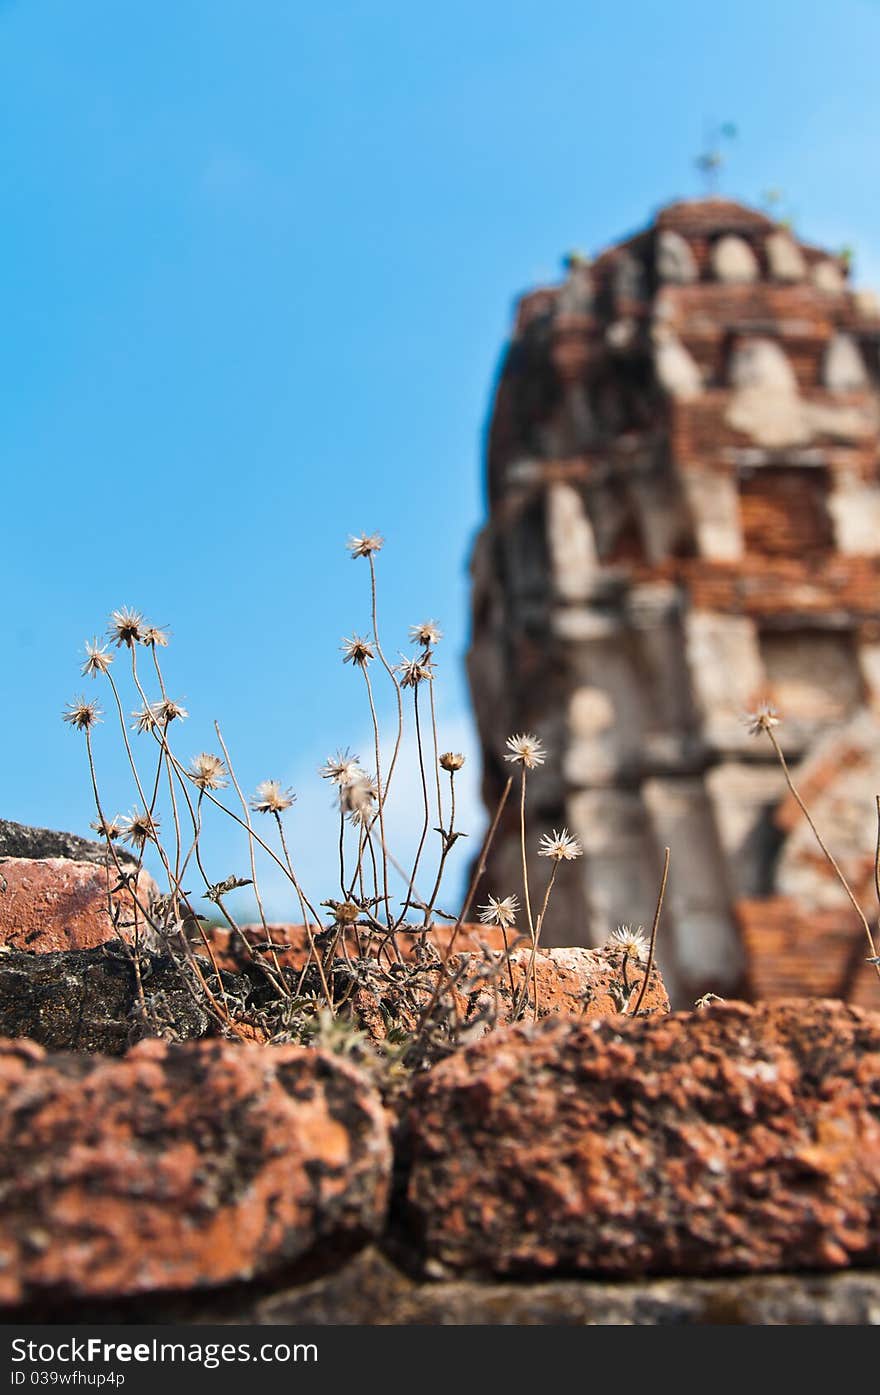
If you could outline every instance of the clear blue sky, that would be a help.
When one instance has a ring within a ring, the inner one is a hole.
[[[515,294],[558,273],[560,256],[573,246],[591,252],[642,224],[662,201],[700,192],[693,164],[707,120],[735,120],[740,130],[721,189],[754,201],[775,185],[804,237],[856,248],[859,279],[880,282],[876,165],[880,133],[880,6],[870,0],[746,0],[713,6],[699,0],[390,3],[179,0],[137,5],[101,0],[0,0],[0,92],[2,156],[0,371],[2,467],[3,734],[0,813],[16,819],[83,831],[92,813],[80,739],[59,721],[63,702],[86,685],[77,674],[83,643],[122,602],[173,628],[169,685],[193,713],[179,740],[186,756],[210,742],[210,719],[221,717],[246,784],[275,773],[299,788],[297,839],[320,874],[315,829],[329,803],[313,769],[336,744],[362,743],[367,728],[356,677],[339,663],[339,637],[367,626],[364,567],[343,552],[349,531],[381,529],[389,541],[381,560],[385,635],[396,650],[412,620],[437,616],[446,628],[441,707],[450,744],[470,743],[462,660],[467,638],[467,553],[482,512],[481,436]],[[97,741],[110,804],[130,805],[109,723]],[[216,875],[240,869],[230,841],[218,840]]]

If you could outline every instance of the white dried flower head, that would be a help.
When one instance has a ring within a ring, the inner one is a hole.
[[[190,763],[189,774],[192,780],[203,790],[218,790],[227,786],[225,765],[221,758],[214,753],[202,752],[195,756]]]
[[[345,902],[335,902],[333,906],[334,918],[336,923],[343,926],[355,924],[358,920],[361,913],[361,909],[355,902],[346,900]]]
[[[343,813],[349,816],[352,823],[357,826],[371,822],[374,816],[378,799],[378,785],[375,779],[362,773],[360,777],[349,784],[340,788],[340,808]]]
[[[158,842],[160,819],[146,811],[134,809],[130,815],[121,821],[122,828],[121,837],[125,841],[141,851],[147,841]]]
[[[712,992],[707,992],[695,1001],[694,1006],[695,1010],[704,1010],[717,1003],[723,1003],[727,1000]]]
[[[351,754],[348,748],[337,751],[333,757],[329,757],[319,771],[321,778],[329,780],[340,787],[344,787],[353,783],[364,776],[358,757]]]
[[[626,923],[618,926],[611,934],[608,941],[610,947],[623,950],[625,954],[638,960],[642,960],[647,954],[649,947],[648,941],[641,926],[634,928]]]
[[[509,753],[504,760],[522,765],[527,769],[532,769],[543,764],[545,760],[545,754],[542,743],[535,735],[522,733],[509,737],[506,743]]]
[[[451,752],[445,752],[440,755],[439,759],[439,763],[442,768],[448,772],[454,773],[462,769],[465,763],[465,755],[461,753]]]
[[[102,714],[96,702],[88,702],[81,696],[68,703],[63,716],[63,720],[79,730],[87,731],[94,725],[101,720]]]
[[[341,645],[344,663],[350,663],[363,668],[375,657],[373,645],[368,639],[354,634],[351,638],[343,640]]]
[[[368,557],[382,549],[384,538],[377,533],[371,535],[363,534],[350,537],[347,546],[352,558]]]
[[[142,639],[144,625],[143,614],[129,607],[122,607],[112,612],[108,627],[108,637],[120,647],[124,645],[131,647]]]
[[[157,721],[165,725],[169,724],[175,720],[185,720],[189,715],[187,710],[178,703],[167,698],[163,698],[152,705],[154,715]]]
[[[538,855],[559,861],[564,860],[573,860],[583,855],[583,849],[579,841],[569,834],[568,830],[564,828],[561,832],[553,831],[552,835],[548,834],[542,835],[539,841]]]
[[[98,639],[95,637],[85,644],[86,659],[82,666],[82,672],[83,676],[95,677],[99,674],[106,674],[109,670],[113,657],[105,646],[99,644]]]
[[[519,910],[518,898],[514,895],[499,899],[489,894],[488,904],[478,908],[479,918],[483,924],[493,924],[506,929],[514,927],[516,916]]]
[[[403,658],[400,664],[396,666],[400,676],[400,683],[402,688],[416,688],[421,682],[432,681],[433,677],[430,665],[420,660],[414,660]]]
[[[117,815],[107,821],[100,816],[95,820],[90,822],[89,827],[99,835],[110,841],[120,838],[124,830],[122,819]]]
[[[155,713],[155,708],[156,704],[149,704],[132,712],[131,715],[133,719],[133,729],[142,734],[143,733],[153,730],[157,723],[157,719]]]
[[[444,635],[435,620],[429,620],[412,626],[409,631],[411,642],[415,643],[426,649],[434,648],[441,640]]]
[[[260,782],[257,786],[255,795],[250,802],[252,809],[257,812],[279,814],[290,808],[296,799],[292,789],[283,789],[279,781],[270,779]]]
[[[768,731],[780,724],[781,718],[776,709],[768,701],[762,701],[751,711],[746,714],[743,719],[750,734],[756,736]]]
[[[154,648],[159,647],[167,647],[169,643],[169,635],[167,631],[155,626],[149,626],[143,629],[141,636],[141,641],[143,645]]]

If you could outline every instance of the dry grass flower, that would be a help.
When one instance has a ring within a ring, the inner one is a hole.
[[[626,923],[617,927],[609,936],[608,945],[613,948],[621,949],[629,956],[640,961],[644,959],[650,946],[641,926],[634,928]]]
[[[292,789],[284,789],[278,780],[268,779],[258,783],[254,797],[250,801],[251,807],[255,812],[279,814],[290,808],[295,801],[295,796]]]
[[[504,898],[496,898],[490,894],[487,905],[478,908],[480,923],[496,925],[505,929],[514,928],[516,916],[519,911],[519,903],[516,895],[511,895]]]
[[[99,674],[107,674],[114,658],[105,645],[101,646],[95,636],[93,639],[85,644],[86,658],[82,666],[82,672],[83,676],[95,677]]]
[[[344,663],[351,663],[358,667],[365,668],[367,664],[375,658],[374,646],[370,641],[358,634],[343,640],[341,646]]]
[[[363,771],[358,757],[350,753],[349,748],[335,752],[335,756],[329,757],[319,771],[321,778],[328,780],[341,788],[352,784],[363,777]]]
[[[384,543],[384,538],[379,533],[374,534],[352,535],[346,545],[353,559],[364,557],[369,557],[380,550]]]
[[[63,715],[63,720],[79,730],[87,731],[102,719],[102,713],[97,703],[93,701],[87,701],[81,696],[68,703]]]
[[[439,756],[439,764],[446,772],[454,773],[459,771],[464,767],[466,757],[462,753],[446,752]]]
[[[781,718],[777,710],[768,701],[762,701],[751,711],[744,716],[743,720],[750,734],[757,736],[764,732],[768,732],[780,724]]]
[[[160,823],[159,818],[145,811],[135,809],[129,816],[121,821],[121,839],[141,851],[147,841],[158,842]]]
[[[556,861],[567,860],[573,860],[583,855],[583,849],[579,841],[569,834],[568,830],[564,828],[561,832],[553,831],[552,835],[548,834],[542,835],[539,841],[538,855],[542,857],[551,858]]]
[[[418,644],[424,649],[434,648],[441,640],[443,635],[437,623],[432,620],[411,626],[409,631],[411,642]]]
[[[511,736],[506,742],[509,753],[505,757],[506,761],[519,764],[528,769],[533,769],[543,764],[546,758],[542,742],[533,735],[524,733]]]
[[[194,783],[204,790],[217,790],[227,787],[226,770],[223,760],[215,754],[207,752],[202,752],[195,756],[190,763],[189,774]]]
[[[112,612],[108,627],[108,638],[120,647],[124,645],[131,647],[142,640],[144,629],[144,619],[141,613],[129,607],[122,607]]]

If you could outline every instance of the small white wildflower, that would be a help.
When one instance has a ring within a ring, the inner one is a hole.
[[[107,821],[99,816],[96,820],[92,821],[89,826],[99,835],[111,841],[117,839],[122,835],[123,829],[123,822],[117,815]]]
[[[120,647],[124,645],[131,647],[137,642],[141,641],[143,634],[144,621],[141,613],[129,607],[123,607],[112,612],[108,628],[108,637]]]
[[[284,790],[279,781],[270,779],[260,782],[257,786],[255,795],[250,802],[252,809],[257,812],[278,814],[290,808],[294,802],[295,796],[291,789]]]
[[[359,778],[340,788],[339,798],[341,811],[350,817],[351,822],[356,826],[364,825],[372,821],[378,799],[378,786],[377,781],[362,772]]]
[[[88,702],[81,696],[68,704],[63,716],[63,720],[79,730],[87,731],[102,718],[102,714],[96,702]]]
[[[368,639],[354,634],[351,638],[342,640],[343,663],[352,663],[356,666],[363,668],[375,657],[373,645]]]
[[[482,924],[493,924],[506,929],[515,927],[515,919],[519,909],[518,899],[514,894],[500,899],[489,894],[488,904],[478,908],[479,918]]]
[[[121,821],[122,830],[121,835],[122,839],[140,850],[148,840],[158,842],[159,818],[151,815],[147,812],[135,809],[130,816]]]
[[[85,643],[86,659],[82,666],[82,672],[83,676],[95,677],[99,674],[106,674],[109,670],[113,657],[105,646],[101,646],[96,637]]]
[[[508,737],[506,744],[510,753],[504,757],[508,762],[519,763],[528,769],[532,769],[543,764],[545,760],[545,752],[541,741],[533,735],[524,733]]]
[[[384,538],[378,534],[362,534],[351,537],[346,545],[353,559],[363,557],[368,557],[382,549]]]
[[[465,763],[465,757],[463,753],[449,752],[440,754],[439,763],[442,768],[448,772],[453,773],[462,769]]]
[[[411,626],[409,632],[411,641],[426,649],[434,648],[441,640],[444,635],[435,621],[430,620]]]
[[[202,790],[216,790],[227,787],[225,764],[215,753],[203,752],[194,757],[190,763],[189,772],[191,778]]]
[[[769,702],[764,701],[757,704],[755,709],[744,715],[743,720],[750,734],[756,736],[779,725],[781,720],[779,713]]]
[[[566,860],[573,860],[583,855],[583,848],[576,838],[570,835],[567,829],[563,828],[561,832],[553,831],[552,835],[546,834],[539,839],[538,856],[551,858],[557,861]]]
[[[353,783],[363,776],[363,771],[360,765],[359,758],[355,756],[347,749],[337,751],[334,757],[329,757],[319,771],[321,778],[329,780],[340,787],[344,787]]]
[[[433,675],[429,665],[418,660],[412,660],[404,658],[401,663],[396,667],[401,676],[400,678],[401,688],[416,688],[421,682],[432,681]]]
[[[634,928],[626,923],[618,926],[611,934],[608,941],[609,946],[617,949],[621,949],[628,955],[638,960],[644,959],[648,951],[649,944],[641,926]]]

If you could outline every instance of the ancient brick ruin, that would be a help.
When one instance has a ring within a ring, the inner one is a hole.
[[[680,1003],[702,991],[839,995],[876,1004],[877,982],[865,965],[864,934],[790,795],[767,738],[750,736],[741,716],[760,699],[770,698],[785,717],[777,734],[820,825],[872,916],[875,796],[880,790],[880,469],[878,456],[880,307],[870,294],[850,288],[846,258],[805,244],[761,213],[722,198],[671,204],[644,230],[588,262],[571,257],[565,282],[523,296],[499,379],[488,438],[489,519],[475,547],[470,678],[483,749],[485,802],[493,808],[507,775],[503,742],[512,731],[535,731],[547,745],[548,762],[530,776],[531,837],[564,824],[584,843],[585,858],[564,867],[546,929],[549,943],[600,943],[618,922],[651,922],[664,844],[673,848],[661,960],[671,992]],[[520,891],[517,810],[508,810],[482,891]],[[534,862],[531,877],[542,886],[547,867]]]

